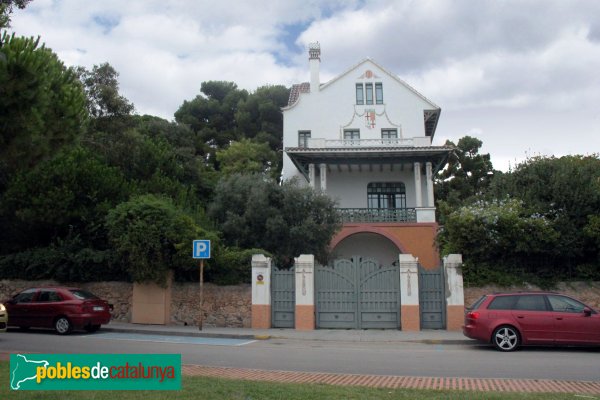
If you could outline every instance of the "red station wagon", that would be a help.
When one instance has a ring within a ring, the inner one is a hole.
[[[463,331],[464,335],[470,338],[493,344],[499,351],[513,351],[521,345],[600,345],[600,314],[596,311],[577,300],[564,295],[548,292],[525,292],[521,293],[508,293],[484,295],[467,310]]]
[[[110,311],[111,305],[89,292],[78,288],[62,287],[42,287],[26,289],[4,303],[8,311],[8,325],[20,327],[26,329],[31,327],[54,328],[58,334],[68,334],[74,329],[84,329],[89,332],[97,331],[104,324],[108,324],[111,317]]]

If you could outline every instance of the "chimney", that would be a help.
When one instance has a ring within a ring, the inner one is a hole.
[[[309,61],[311,78],[310,81],[310,92],[315,93],[319,91],[320,81],[319,73],[320,63],[320,46],[319,42],[309,43]]]

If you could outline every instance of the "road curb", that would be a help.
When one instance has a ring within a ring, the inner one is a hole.
[[[264,335],[227,334],[196,332],[181,332],[157,330],[137,329],[102,327],[102,332],[129,333],[153,335],[175,336],[184,337],[197,337],[216,338],[239,339],[250,339],[265,340],[258,337]]]

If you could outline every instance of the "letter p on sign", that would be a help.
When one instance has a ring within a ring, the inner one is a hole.
[[[194,240],[193,243],[193,258],[196,259],[209,259],[210,257],[210,240]]]

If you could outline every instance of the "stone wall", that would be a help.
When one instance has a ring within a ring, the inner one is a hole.
[[[204,316],[203,327],[251,327],[251,286],[247,284],[232,286],[218,286],[208,283],[204,287]],[[8,280],[0,280],[0,302],[8,299],[23,289],[34,286],[50,286],[54,285],[78,287],[89,291],[106,300],[114,306],[113,314],[113,321],[131,322],[131,310],[133,287],[133,283],[123,282],[59,283],[50,280],[38,281]],[[174,283],[172,292],[171,313],[171,323],[181,325],[197,325],[198,321],[199,283]]]
[[[249,328],[251,324],[251,285],[247,284],[232,286],[219,286],[204,283],[203,326],[210,327],[239,327]],[[181,325],[198,325],[199,293],[199,284],[181,283],[173,283],[171,310],[171,323]]]

